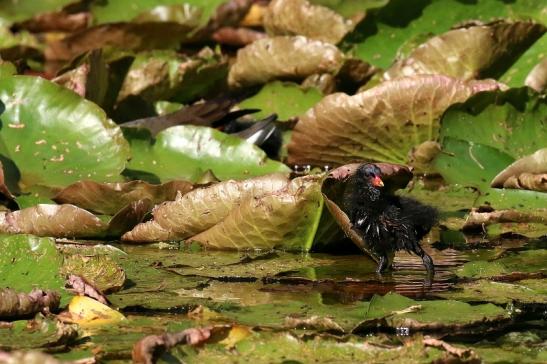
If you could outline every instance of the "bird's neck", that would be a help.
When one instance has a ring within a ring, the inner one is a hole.
[[[384,198],[381,190],[371,185],[364,185],[360,191],[361,208],[366,211],[368,215],[373,216],[380,215],[386,207],[386,202]]]

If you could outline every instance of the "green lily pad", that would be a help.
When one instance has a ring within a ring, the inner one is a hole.
[[[170,127],[159,133],[155,140],[149,139],[149,133],[142,131],[133,131],[126,129],[125,134],[130,143],[133,156],[127,167],[132,170],[142,171],[154,174],[164,182],[170,180],[179,179],[191,181],[197,181],[206,170],[211,170],[219,179],[224,180],[232,178],[241,179],[276,172],[287,172],[290,168],[279,162],[268,159],[263,151],[251,143],[211,128],[188,125]]]
[[[525,85],[525,82],[528,75],[532,70],[536,64],[540,63],[546,57],[547,41],[547,35],[545,34],[531,46],[500,78],[500,82],[506,84],[511,87],[521,87]]]
[[[540,249],[538,250],[532,250],[515,253],[511,253],[504,257],[493,261],[475,261],[466,263],[455,272],[459,277],[475,278],[484,278],[508,275],[516,272],[529,273],[536,273],[545,272],[547,269],[545,262],[547,258],[547,249]]]
[[[14,2],[10,0],[2,0],[0,3],[0,24],[2,21],[11,22],[16,22],[26,20],[34,16],[34,15],[46,12],[51,12],[60,10],[67,5],[74,2],[74,0],[45,0],[38,3],[31,0],[26,0]]]
[[[0,153],[13,160],[21,174],[21,185],[26,186],[37,184],[58,187],[65,186],[81,179],[89,179],[101,181],[116,181],[129,156],[129,148],[119,128],[96,105],[53,83],[38,77],[14,76],[0,79],[0,98],[7,108],[0,118],[2,125],[0,132]]]
[[[511,302],[515,302],[525,304],[547,304],[547,279],[536,279],[524,280],[513,283],[497,282],[482,279],[474,282],[460,284],[454,287],[458,291],[451,291],[438,294],[442,297],[469,302],[489,302],[497,304],[506,304]]]
[[[16,74],[17,72],[15,65],[10,62],[4,61],[0,61],[0,78],[7,77]],[[3,107],[1,109],[3,112]]]
[[[70,296],[64,288],[65,280],[59,273],[63,260],[62,255],[56,250],[54,238],[40,238],[30,235],[0,235],[0,246],[3,253],[0,257],[0,286],[12,288],[19,292],[29,293],[34,288],[47,289],[56,291],[60,293],[62,298],[62,306]]]
[[[258,119],[264,118],[274,113],[277,113],[279,119],[283,121],[287,120],[291,120],[303,114],[321,100],[322,96],[320,92],[315,88],[303,89],[297,85],[292,83],[286,83],[278,81],[274,81],[267,84],[255,95],[242,101],[238,106],[242,109],[260,109],[261,111],[253,115]]]
[[[45,318],[42,314],[38,314],[34,320],[26,321],[15,321],[12,328],[0,328],[0,349],[6,350],[27,349],[34,349],[42,347],[57,347],[61,348],[74,341],[78,336],[77,325],[67,324],[62,323],[52,316],[52,317]]]
[[[387,68],[394,58],[399,48],[409,39],[425,33],[440,34],[447,31],[452,27],[466,21],[475,20],[486,22],[500,18],[518,19],[523,18],[531,18],[541,23],[546,23],[546,16],[542,10],[544,6],[542,0],[509,3],[499,0],[479,0],[471,2],[454,0],[447,0],[443,1],[422,1],[418,2],[396,1],[391,1],[384,7],[369,13],[361,26],[363,30],[355,36],[363,39],[355,47],[356,56],[378,67]]]
[[[310,0],[310,3],[324,6],[330,8],[346,18],[360,17],[364,15],[366,11],[373,9],[382,7],[386,5],[390,0]]]

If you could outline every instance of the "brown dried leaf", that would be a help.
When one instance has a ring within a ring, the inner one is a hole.
[[[522,222],[533,223],[540,223],[547,224],[547,209],[538,209],[531,211],[501,210],[485,212],[475,209],[473,209],[469,214],[462,228],[464,230],[469,230],[481,228],[487,225],[498,223],[505,223],[514,222],[518,223]]]
[[[44,310],[54,311],[59,307],[60,301],[60,296],[58,292],[48,290],[44,291],[40,289],[34,289],[29,293],[18,293],[14,290],[9,288],[0,289],[0,318],[9,318],[11,319],[23,316],[33,315]]]
[[[280,36],[276,37],[260,39],[238,51],[236,60],[229,72],[228,82],[231,87],[243,87],[266,83],[271,80],[280,78],[301,80],[312,74],[321,73],[335,73],[342,65],[344,56],[334,45],[314,40],[310,40],[302,36]]]
[[[341,41],[346,34],[353,29],[354,24],[351,20],[347,20],[337,13],[326,7],[311,4],[306,0],[272,0],[263,16],[263,25],[269,35],[303,35],[310,39],[318,40],[329,43],[336,44]]]
[[[441,74],[465,80],[498,77],[532,44],[546,31],[543,25],[530,22],[517,22],[511,23],[501,21],[486,25],[479,25],[456,29],[432,38],[415,49],[407,58],[396,63],[383,75],[386,80],[422,74]]]
[[[500,85],[493,80],[471,81],[466,82],[440,75],[423,75],[387,81],[364,92],[351,96],[342,93],[338,93],[327,96],[301,117],[294,130],[288,147],[289,153],[288,164],[302,164],[338,166],[358,160],[381,161],[396,163],[406,163],[409,151],[414,147],[427,141],[436,140],[439,132],[439,119],[443,112],[452,104],[462,102],[477,92],[497,89]]]
[[[186,181],[172,181],[159,185],[150,184],[150,183],[138,180],[134,180],[126,183],[100,183],[92,181],[79,181],[59,191],[53,199],[57,203],[73,204],[87,210],[102,214],[114,215],[130,203],[145,199],[149,199],[155,204],[166,201],[174,200],[179,192],[185,194],[193,189],[193,184]]]
[[[540,93],[545,91],[547,87],[547,58],[545,58],[534,67],[527,76],[525,80],[525,85],[535,90]]]
[[[532,154],[519,159],[500,172],[491,182],[491,187],[500,188],[510,188],[523,189],[547,192],[547,148],[538,150]]]
[[[283,174],[272,174],[242,181],[229,180],[206,187],[196,189],[183,196],[179,196],[175,201],[163,203],[152,210],[153,220],[137,225],[133,230],[123,235],[122,240],[127,241],[144,242],[179,239],[184,239],[206,230],[221,221],[236,207],[245,199],[258,196],[279,190],[287,185],[289,179]]]
[[[74,238],[95,237],[103,235],[106,229],[106,225],[101,220],[91,213],[76,206],[68,204],[61,205],[45,204],[40,204],[35,206],[16,211],[5,213],[0,213],[0,232],[4,232],[14,234],[31,234],[39,236],[48,236]]]

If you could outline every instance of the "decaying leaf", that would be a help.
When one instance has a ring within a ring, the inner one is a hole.
[[[211,337],[213,327],[205,327],[203,328],[192,328],[176,333],[166,333],[162,335],[153,335],[147,336],[136,343],[133,348],[132,355],[133,363],[140,364],[150,364],[155,363],[157,359],[163,352],[167,351],[177,345],[184,344],[196,346],[205,342]]]
[[[374,260],[379,261],[379,257],[372,247],[358,234],[353,229],[343,197],[347,190],[351,191],[355,182],[355,172],[361,163],[355,163],[342,166],[331,171],[323,183],[322,190],[326,206],[331,214],[345,234],[362,250]],[[382,178],[386,191],[392,192],[398,189],[405,187],[412,178],[413,174],[408,167],[401,165],[386,163],[374,163],[379,167],[382,172]],[[394,259],[391,255],[390,259]]]
[[[92,181],[79,181],[59,191],[53,198],[54,201],[61,204],[72,204],[93,212],[112,215],[118,212],[129,203],[144,199],[150,199],[152,203],[156,204],[166,201],[174,200],[178,193],[184,194],[193,189],[193,185],[189,182],[185,181],[172,181],[159,185],[155,185],[139,180],[134,180],[126,183],[100,183]]]
[[[108,304],[108,300],[99,290],[86,280],[83,278],[74,274],[70,274],[67,279],[67,284],[74,293],[81,296],[86,296],[94,299],[103,304]]]
[[[539,92],[544,92],[547,87],[547,58],[545,58],[536,65],[530,72],[527,76],[525,80],[525,85]]]
[[[60,316],[64,322],[76,323],[82,327],[92,327],[104,325],[115,325],[122,321],[126,320],[125,316],[119,312],[91,298],[83,296],[74,296],[68,307],[68,311],[63,312]]]
[[[69,255],[65,255],[62,268],[61,273],[66,276],[69,282],[73,281],[79,285],[77,277],[83,279],[86,284],[90,285],[104,293],[110,293],[118,291],[121,289],[126,279],[125,271],[118,265],[114,259],[109,256],[104,254],[88,256],[83,254],[73,254]],[[73,289],[78,289],[73,285]]]
[[[48,290],[34,289],[29,293],[21,293],[9,288],[0,289],[0,319],[14,319],[18,317],[33,315],[39,312],[46,311],[54,311],[59,307],[60,301],[60,296],[57,292]]]
[[[316,40],[311,40],[301,36],[279,36],[275,37],[260,39],[238,51],[236,60],[229,71],[228,82],[231,87],[242,87],[262,84],[274,79],[303,79],[312,74],[323,73],[335,73],[342,65],[344,56],[336,46]]]
[[[456,29],[430,39],[415,49],[407,58],[396,63],[384,73],[384,78],[389,80],[401,77],[422,74],[441,74],[465,80],[498,77],[532,44],[547,30],[543,25],[530,22],[500,22],[484,25],[478,25]]]
[[[0,213],[0,232],[15,234],[25,233],[40,236],[71,237],[92,237],[100,235],[106,228],[105,224],[98,218],[89,212],[73,205],[68,204],[62,205],[40,204],[36,206],[16,211],[5,213]]]
[[[11,208],[16,209],[17,205],[15,202],[15,197],[10,191],[6,184],[5,185],[3,166],[1,160],[0,162],[0,204],[4,204],[9,208]]]
[[[250,196],[243,200],[239,206],[235,206],[223,220],[210,228],[190,238],[191,241],[197,241],[205,246],[220,249],[264,249],[281,248],[289,250],[310,250],[321,213],[322,205],[322,197],[320,191],[320,176],[310,176],[293,179],[285,188],[260,196]]]
[[[289,148],[289,164],[302,164],[339,166],[356,160],[383,161],[395,163],[406,163],[409,150],[427,141],[434,141],[438,137],[440,116],[452,104],[463,101],[477,92],[496,89],[500,86],[494,81],[490,80],[465,82],[441,75],[425,75],[397,79],[392,81],[387,81],[371,89],[353,96],[338,93],[327,96],[301,117],[293,132]]]
[[[547,209],[539,209],[531,211],[503,210],[483,212],[477,209],[473,209],[469,214],[463,227],[463,229],[479,229],[487,225],[496,223],[517,222],[542,223],[547,225]]]
[[[491,187],[500,188],[511,188],[524,189],[547,192],[547,148],[543,148],[530,155],[521,158],[514,162],[498,174],[491,182]]]
[[[152,210],[153,219],[138,225],[131,231],[122,236],[122,240],[126,241],[145,242],[166,240],[185,239],[209,228],[221,221],[237,206],[245,199],[255,197],[282,189],[289,182],[285,174],[273,174],[242,181],[235,181],[231,180],[214,184],[208,187],[199,188],[179,197],[174,202],[165,202]]]
[[[352,20],[346,20],[341,16],[329,8],[312,4],[306,0],[272,0],[263,16],[263,24],[268,34],[275,35],[302,35],[309,38],[335,44],[339,42],[354,26]]]

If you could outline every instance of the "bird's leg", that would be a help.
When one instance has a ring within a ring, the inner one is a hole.
[[[380,274],[388,268],[389,260],[386,254],[385,253],[380,256],[380,258],[377,268],[376,273]]]
[[[435,273],[434,264],[432,258],[418,245],[416,245],[415,250],[415,251],[422,259],[424,265],[427,271],[429,277],[433,277]]]

